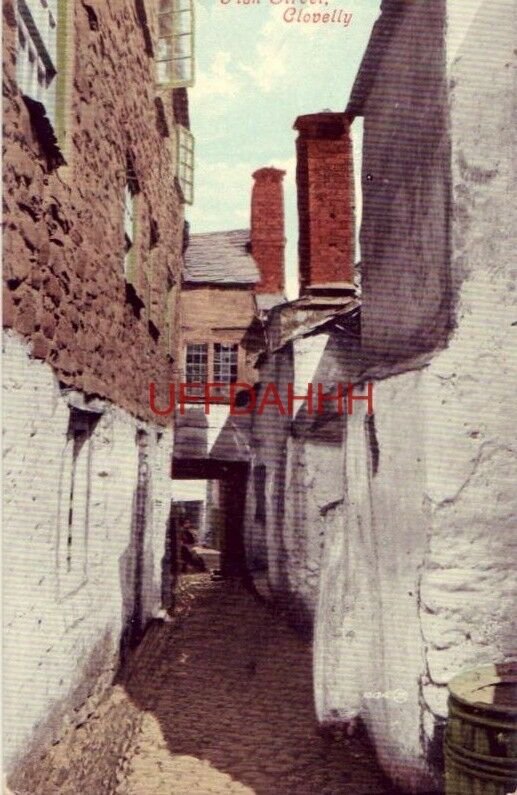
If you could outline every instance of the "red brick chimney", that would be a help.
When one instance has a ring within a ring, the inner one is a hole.
[[[353,163],[352,149],[348,122],[344,113],[324,112],[297,117],[294,127],[299,133],[296,144],[297,152],[297,179],[299,226],[299,273],[301,294],[310,292],[314,288],[334,290],[353,282],[354,272],[354,251],[355,245]]]
[[[282,180],[286,172],[272,167],[263,167],[252,174],[254,181],[251,199],[251,252],[259,268],[262,277],[260,283],[256,287],[257,293],[284,293],[284,256],[285,242],[283,187]]]

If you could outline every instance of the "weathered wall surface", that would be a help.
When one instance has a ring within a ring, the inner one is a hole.
[[[318,596],[321,558],[325,531],[325,515],[330,506],[341,500],[343,495],[342,451],[340,446],[316,441],[289,438],[287,448],[287,463],[286,492],[289,496],[284,513],[285,528],[283,536],[284,548],[284,563],[287,572],[289,592],[295,598],[300,612],[299,623],[306,626],[312,624]]]
[[[69,725],[82,722],[112,679],[122,655],[161,604],[161,579],[170,489],[169,467],[172,444],[171,432],[144,425],[107,402],[90,438],[89,472],[78,463],[74,487],[74,511],[81,511],[81,496],[89,490],[89,522],[74,524],[72,536],[68,543],[66,516],[70,502],[66,488],[67,434],[70,418],[69,404],[48,364],[28,357],[27,346],[9,332],[4,339],[4,463],[3,569],[5,593],[10,594],[4,608],[4,746],[8,770],[26,754],[35,755],[62,736]]]
[[[371,84],[363,99],[364,133],[362,176],[363,222],[360,233],[363,287],[362,336],[364,352],[381,360],[397,359],[434,348],[446,338],[450,322],[449,212],[450,202],[450,157],[445,66],[445,0],[440,0],[431,4],[418,0],[409,4],[393,0],[385,0],[383,18],[377,25],[395,29],[391,37],[385,35],[372,55]]]
[[[50,363],[63,382],[106,398],[135,414],[153,419],[148,408],[148,383],[152,380],[165,387],[173,378],[169,353],[176,355],[178,321],[174,283],[180,280],[183,210],[175,181],[175,132],[170,91],[162,94],[162,113],[157,110],[154,60],[147,52],[142,28],[136,16],[136,4],[128,2],[74,3],[69,22],[68,67],[71,76],[65,111],[66,127],[62,148],[68,165],[50,170],[15,80],[15,36],[13,2],[4,2],[4,238],[5,266],[4,323],[31,341],[33,355]],[[123,209],[128,157],[132,163],[140,191],[135,196],[138,272],[134,285],[143,305],[137,312],[126,296],[124,273]],[[166,309],[167,288],[173,288]]]
[[[449,679],[464,669],[515,656],[514,576],[517,460],[517,442],[511,421],[517,410],[514,383],[517,367],[515,288],[510,207],[515,203],[514,138],[516,130],[513,74],[514,2],[501,0],[492,5],[471,3],[467,17],[448,3],[448,87],[450,107],[451,174],[438,169],[435,199],[422,210],[420,194],[405,189],[396,195],[396,214],[424,225],[414,234],[426,256],[413,258],[417,267],[431,270],[430,307],[436,299],[450,265],[457,322],[445,348],[425,364],[375,382],[373,419],[365,416],[365,404],[355,403],[353,415],[344,419],[345,437],[340,458],[327,440],[324,456],[316,448],[314,432],[286,441],[291,429],[284,430],[283,444],[288,451],[287,488],[278,512],[286,517],[284,531],[267,535],[269,550],[296,550],[296,554],[285,554],[281,577],[301,600],[309,603],[304,558],[323,528],[323,536],[314,635],[315,706],[320,722],[349,722],[360,716],[367,726],[384,769],[396,785],[411,794],[442,790],[442,739]],[[384,300],[376,305],[377,341],[381,346],[404,321],[406,284],[388,272],[379,281]],[[364,222],[375,255],[384,268],[397,255],[392,235],[401,233],[406,221],[386,227],[365,209]],[[417,11],[427,19],[423,4],[413,3],[394,41],[399,46],[397,63],[407,68],[399,53],[416,46],[409,36]],[[320,357],[316,377],[339,370],[339,357],[310,343],[314,355]],[[378,77],[378,87],[397,78],[394,43]],[[426,232],[440,219],[452,228],[447,251],[445,230],[431,240]],[[449,220],[445,216],[447,183],[452,184],[453,204]],[[331,477],[334,500],[323,507],[321,497]],[[389,155],[377,150],[376,163],[388,163]],[[263,373],[275,373],[275,363],[268,360]],[[341,378],[346,382],[347,362],[343,361]],[[312,459],[316,478],[307,477]]]
[[[261,414],[255,412],[252,419],[251,442],[252,451],[251,460],[250,483],[254,489],[256,502],[257,496],[255,469],[262,466],[261,487],[263,498],[262,512],[264,521],[257,522],[255,513],[251,533],[248,529],[246,542],[249,558],[255,548],[258,552],[260,560],[264,560],[264,546],[265,542],[269,585],[274,595],[280,602],[285,603],[289,588],[285,560],[285,552],[283,540],[283,513],[285,506],[284,494],[285,488],[287,444],[289,424],[289,418],[281,415],[276,406],[266,406]],[[284,401],[287,383],[293,381],[293,359],[290,349],[284,349],[276,355],[265,360],[260,370],[260,383],[259,400],[263,399],[267,384],[273,383]]]
[[[517,410],[512,376],[517,372],[515,336],[515,272],[512,265],[509,199],[515,192],[512,156],[515,125],[511,65],[515,4],[502,0],[489,8],[483,3],[471,17],[467,33],[462,14],[449,17],[449,36],[455,47],[450,59],[453,209],[452,222],[452,263],[458,289],[457,327],[447,347],[423,371],[392,377],[375,385],[375,436],[359,417],[349,418],[346,462],[345,539],[340,533],[338,520],[326,537],[316,632],[316,694],[320,719],[349,719],[358,714],[366,721],[384,768],[395,782],[411,792],[440,791],[442,725],[447,712],[447,682],[459,671],[482,663],[506,660],[515,652],[511,639],[515,634],[512,603],[516,585],[511,563],[516,554],[513,542],[517,502],[512,484],[517,477],[517,441],[507,421]]]

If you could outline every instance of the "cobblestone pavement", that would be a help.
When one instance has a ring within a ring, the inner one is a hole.
[[[220,793],[246,795],[390,795],[394,792],[383,781],[371,752],[363,741],[355,738],[330,739],[317,732],[313,712],[310,645],[237,584],[212,582],[205,574],[183,577],[183,605],[187,604],[186,614],[179,623],[162,625],[134,661],[125,687],[134,704],[143,712],[143,718],[119,775],[118,795],[182,795]]]

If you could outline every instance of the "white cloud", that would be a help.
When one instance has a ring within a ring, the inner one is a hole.
[[[271,16],[260,30],[253,58],[249,64],[242,64],[241,68],[258,88],[265,93],[269,93],[274,89],[278,90],[288,75],[290,49],[288,38],[288,32],[283,24],[278,22],[277,16]]]
[[[247,227],[249,223],[251,186],[252,182],[251,174],[258,167],[256,163],[219,161],[217,162],[200,162],[196,171],[195,180],[196,200],[194,206],[189,209],[188,214],[193,232],[212,231]]]
[[[221,97],[229,99],[236,99],[242,88],[242,81],[237,74],[235,70],[230,70],[230,65],[232,62],[232,56],[230,52],[219,50],[215,54],[207,72],[198,74],[195,86],[192,90],[193,96],[196,101],[208,98]],[[224,110],[222,102],[220,107]]]

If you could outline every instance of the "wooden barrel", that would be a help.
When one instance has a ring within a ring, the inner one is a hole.
[[[445,795],[514,795],[517,791],[517,663],[484,666],[458,676],[449,682],[449,713],[445,736]]]

